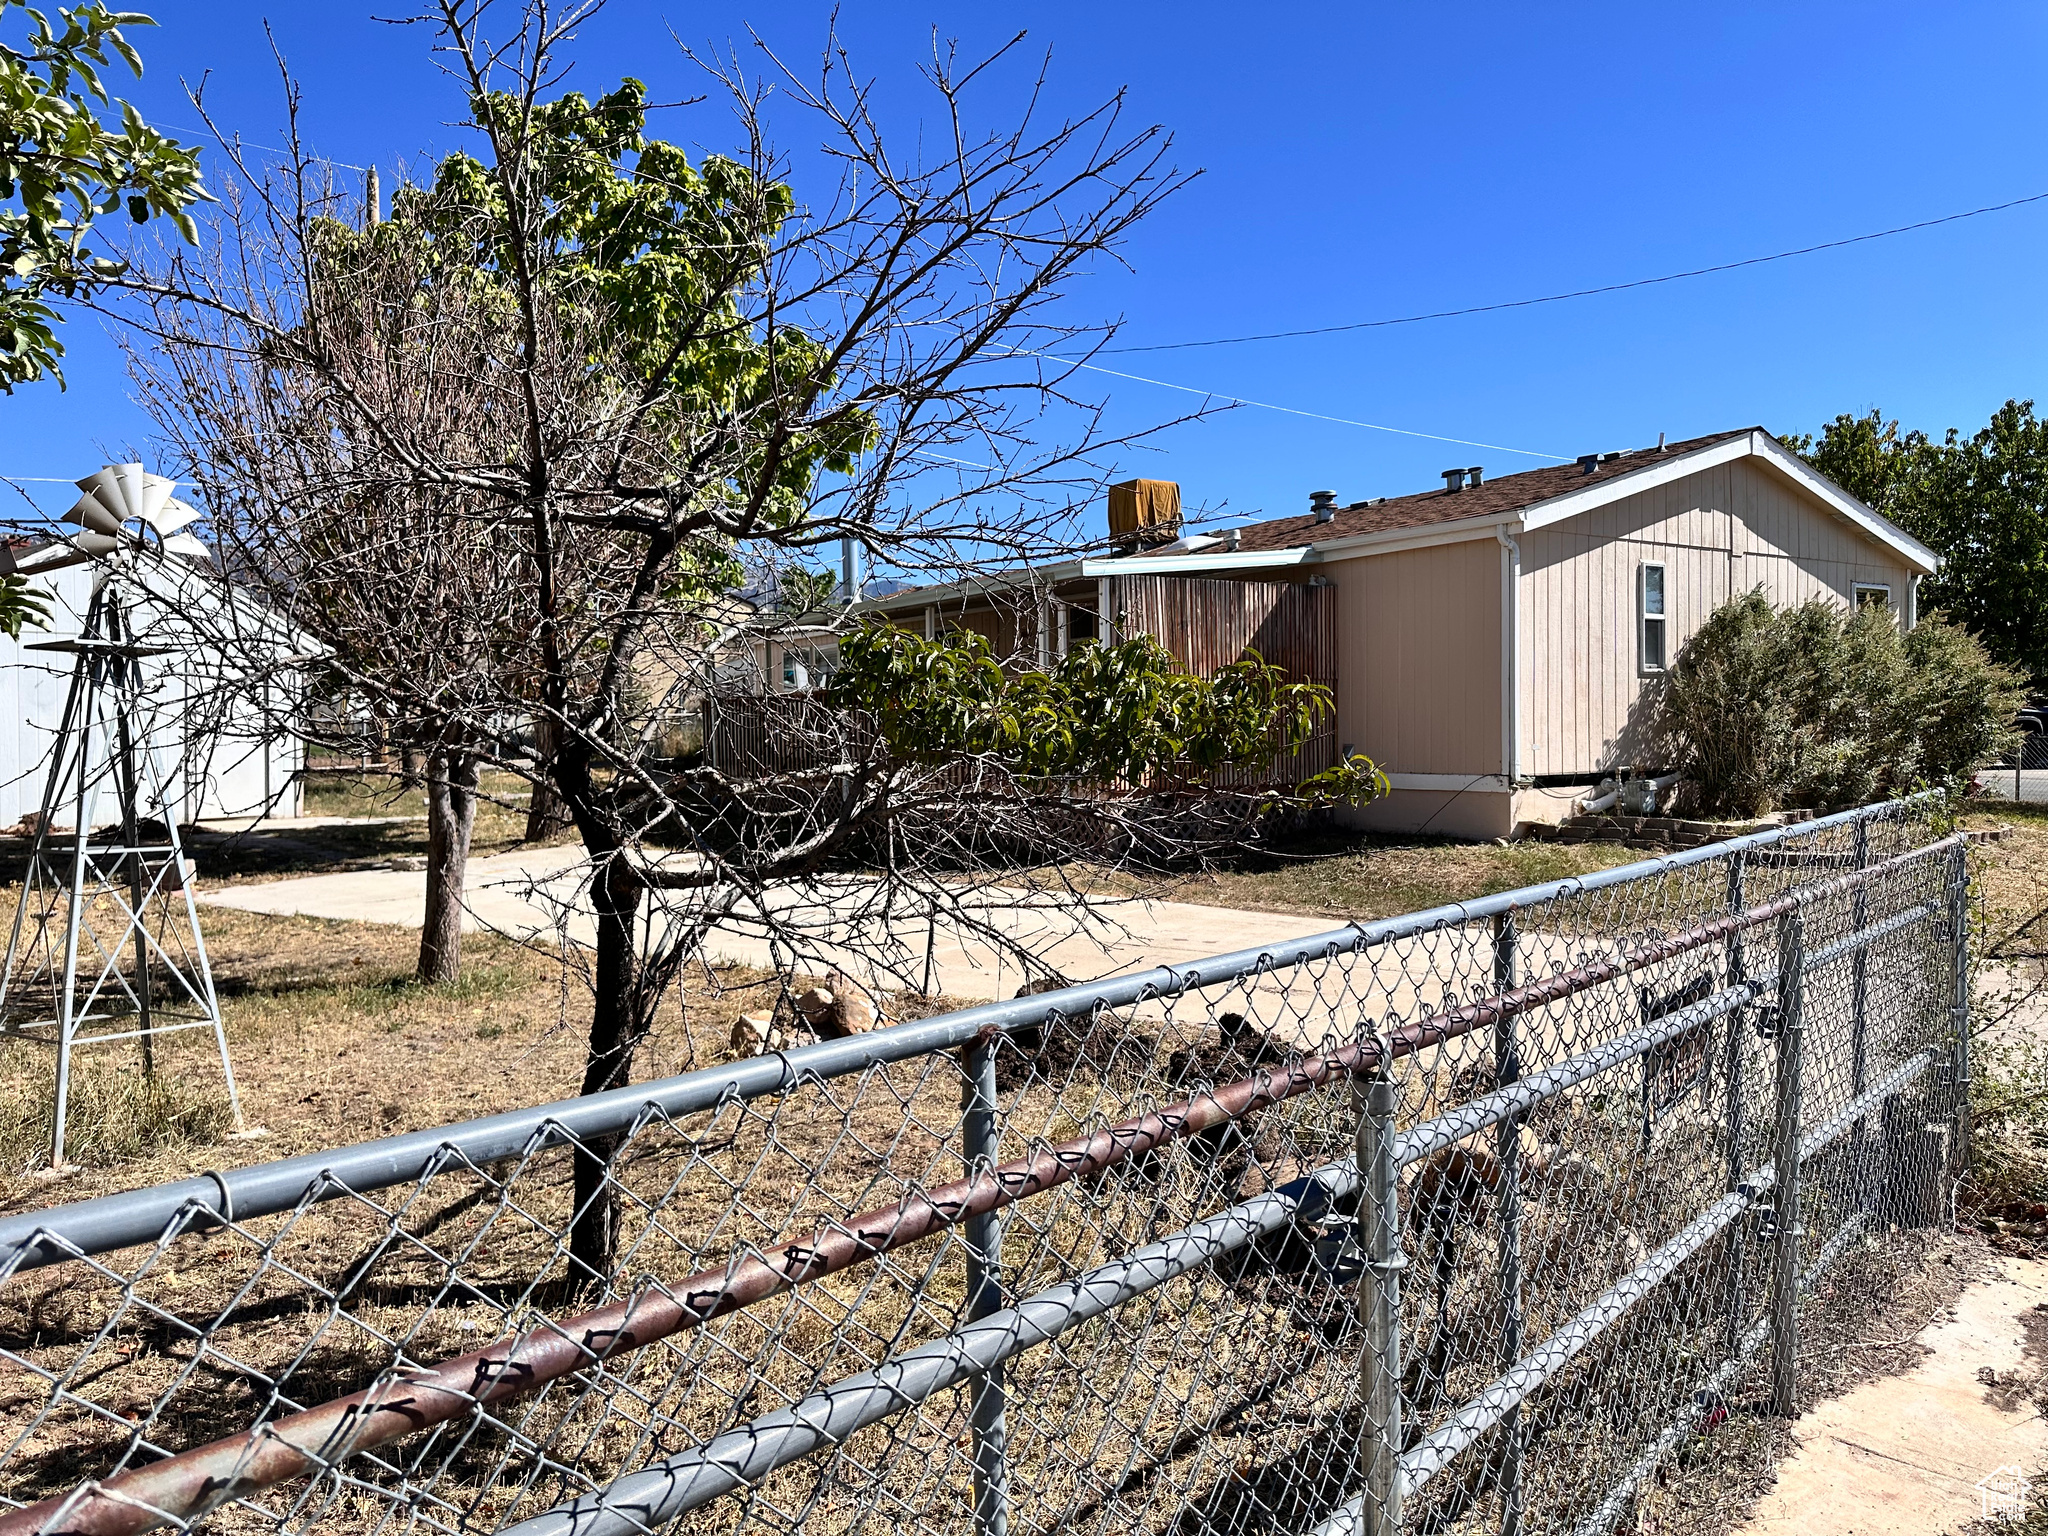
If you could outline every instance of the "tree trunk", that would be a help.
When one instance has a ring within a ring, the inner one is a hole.
[[[437,752],[429,762],[426,787],[429,846],[426,891],[426,911],[418,962],[418,980],[430,984],[453,982],[459,974],[465,874],[477,804],[478,766],[476,757],[461,752]]]
[[[557,732],[553,719],[543,716],[536,723],[536,743],[540,771],[534,777],[524,835],[524,841],[533,842],[556,836],[573,823],[568,807],[555,785],[553,771],[557,748]]]
[[[615,876],[609,865],[591,887],[596,919],[596,967],[589,1049],[582,1091],[586,1095],[624,1086],[630,1081],[632,1058],[642,1032],[637,992],[636,925],[640,892],[629,880]],[[578,1290],[608,1280],[614,1264],[619,1236],[619,1199],[609,1176],[611,1162],[621,1143],[618,1134],[588,1138],[577,1148],[574,1172],[574,1210],[569,1247],[571,1285]]]

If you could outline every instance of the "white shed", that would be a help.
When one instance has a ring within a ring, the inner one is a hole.
[[[154,708],[142,731],[176,820],[297,815],[301,806],[304,742],[289,728],[297,713],[295,673],[287,668],[288,642],[282,636],[272,645],[279,666],[264,668],[274,675],[250,685],[225,676],[218,646],[185,644],[142,662],[145,690]],[[53,745],[70,685],[74,653],[36,647],[78,636],[101,566],[94,562],[32,577],[33,586],[51,600],[47,629],[25,628],[17,641],[0,634],[0,826],[13,826],[40,808]],[[140,589],[133,627],[145,638],[155,634],[174,644],[181,628],[180,603],[169,601],[171,576],[149,562],[138,562],[126,578],[131,591]],[[225,601],[237,611],[244,634],[276,629],[254,600],[230,589]],[[208,577],[212,603],[219,603],[217,577]]]

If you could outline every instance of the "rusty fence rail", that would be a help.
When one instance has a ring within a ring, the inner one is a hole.
[[[1967,849],[1924,801],[1880,806],[1504,895],[892,1027],[606,1094],[0,1219],[0,1535],[156,1529],[517,1532],[517,1536],[625,1536],[644,1531],[1492,1531],[1612,1531],[1666,1456],[1746,1389],[1757,1412],[1793,1409],[1803,1295],[1865,1245],[1905,1242],[1935,1218],[1967,1140]],[[576,1160],[602,1159],[613,1248],[593,1271],[574,1194]]]

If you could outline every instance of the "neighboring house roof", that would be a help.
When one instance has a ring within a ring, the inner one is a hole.
[[[1934,553],[1816,471],[1758,426],[1635,450],[1505,475],[1456,491],[1444,489],[1345,507],[1322,524],[1310,513],[1243,528],[1236,547],[1239,554],[1296,549],[1321,553],[1337,546],[1458,525],[1515,520],[1530,528],[1541,527],[1733,459],[1752,458],[1797,483],[1866,535],[1896,551],[1908,564],[1929,573],[1940,564]],[[1204,554],[1204,563],[1222,564],[1227,555]]]

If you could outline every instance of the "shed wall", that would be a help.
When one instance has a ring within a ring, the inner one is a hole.
[[[222,693],[212,679],[196,683],[179,669],[191,665],[176,655],[146,658],[141,665],[154,712],[138,729],[153,759],[155,779],[180,820],[297,815],[301,805],[304,742],[273,725],[282,708],[261,709],[253,702]],[[61,721],[71,680],[72,653],[33,649],[40,644],[77,636],[91,592],[92,567],[76,567],[36,579],[36,586],[52,599],[49,629],[25,628],[17,641],[0,634],[0,826],[12,826],[39,809],[47,781],[49,756]]]
[[[1655,678],[1638,671],[1637,569],[1645,560],[1665,563],[1668,614],[1667,655],[1673,658],[1717,605],[1759,584],[1778,605],[1825,595],[1849,604],[1858,582],[1888,585],[1894,610],[1904,612],[1910,570],[1891,550],[1868,538],[1798,486],[1748,460],[1735,460],[1522,535],[1519,609],[1522,763],[1523,774],[1591,774],[1631,761],[1649,767],[1656,753],[1646,734]]]

